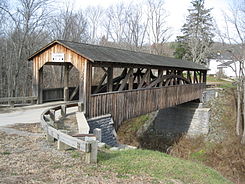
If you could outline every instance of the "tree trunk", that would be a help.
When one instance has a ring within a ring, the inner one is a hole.
[[[241,115],[241,81],[239,80],[237,87],[237,113],[236,128],[236,135],[238,136],[240,135],[240,131]]]
[[[243,115],[244,119],[243,117],[243,122],[242,133],[243,131],[241,139],[241,144],[245,144],[245,80],[243,80]]]

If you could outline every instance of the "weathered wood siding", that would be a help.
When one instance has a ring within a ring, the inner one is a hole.
[[[172,86],[157,88],[146,89],[127,91],[119,92],[115,92],[100,94],[92,95],[89,99],[89,108],[88,117],[94,117],[107,114],[112,114],[115,124],[115,128],[117,129],[123,121],[134,117],[154,111],[187,102],[193,100],[201,98],[202,93],[205,88],[205,84],[191,84],[187,85],[180,85]]]
[[[81,93],[82,93],[84,89],[83,85],[85,85],[83,81],[85,73],[85,67],[87,60],[87,59],[81,56],[69,49],[59,44],[54,44],[33,58],[33,87],[32,92],[33,90],[33,96],[40,96],[39,91],[40,93],[40,83],[42,82],[40,76],[42,70],[41,70],[44,64],[46,64],[50,63],[50,64],[54,63],[54,64],[58,62],[52,62],[52,53],[64,53],[64,62],[59,62],[60,64],[71,63],[77,68],[80,73],[80,77],[79,79],[82,87],[81,89]]]

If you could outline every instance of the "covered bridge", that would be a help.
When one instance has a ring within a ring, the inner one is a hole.
[[[42,103],[45,97],[44,95],[45,89],[42,88],[43,76],[43,65],[64,65],[64,86],[62,93],[64,101],[72,100],[75,94],[78,93],[79,101],[83,101],[86,115],[89,118],[106,114],[111,114],[115,122],[116,129],[124,120],[160,109],[180,104],[200,98],[205,87],[207,68],[201,65],[195,63],[167,57],[145,53],[89,44],[79,43],[61,40],[56,40],[34,53],[29,59],[33,61],[33,96],[38,96],[38,103]],[[79,72],[79,85],[73,88],[73,91],[69,90],[69,71],[74,66]],[[94,85],[93,81],[96,68],[101,68],[102,74],[98,82]]]

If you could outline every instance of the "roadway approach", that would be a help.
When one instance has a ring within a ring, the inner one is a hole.
[[[0,107],[0,127],[4,127],[16,124],[22,124],[35,123],[39,123],[40,121],[40,117],[42,113],[43,112],[47,109],[58,105],[65,104],[65,102],[63,101],[59,101],[57,102],[51,102],[42,104],[25,106],[21,107],[9,108],[11,107]],[[69,113],[74,112],[78,109],[75,107],[73,108],[69,108]]]

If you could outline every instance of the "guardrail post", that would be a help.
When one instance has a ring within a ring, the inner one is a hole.
[[[100,143],[102,139],[101,129],[97,128],[96,127],[93,131],[94,136],[95,134],[96,140],[98,140]]]
[[[85,158],[85,162],[89,164],[93,163],[97,163],[97,157],[98,149],[98,145],[97,141],[90,141],[89,144],[90,142],[89,146],[90,144],[90,152],[86,153]]]
[[[57,142],[57,149],[60,150],[66,150],[70,148],[71,147],[62,142],[58,139]],[[58,130],[63,133],[68,134],[68,130]]]
[[[49,123],[54,124],[55,122],[55,110],[51,109],[50,108],[49,113],[51,122]]]
[[[63,119],[66,115],[66,105],[61,105],[61,115]]]
[[[35,100],[33,99],[35,98],[31,98],[31,105],[33,105]]]
[[[14,101],[10,99],[9,98],[8,103],[12,109],[13,107],[14,109]]]
[[[55,141],[54,136],[53,138],[50,134],[49,136],[48,130],[47,128],[46,137],[47,142],[52,143]]]
[[[84,106],[83,102],[78,102],[78,112],[83,112],[84,108]]]

